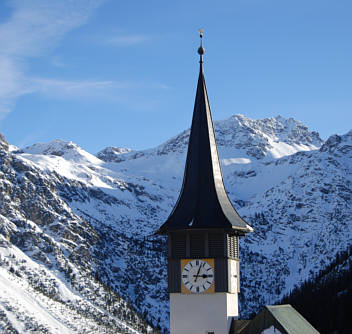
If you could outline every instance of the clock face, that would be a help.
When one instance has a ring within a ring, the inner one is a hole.
[[[212,285],[214,281],[214,272],[212,264],[211,266],[212,261],[207,261],[199,259],[191,260],[187,261],[183,268],[181,275],[183,286],[192,293],[202,293],[209,289]]]

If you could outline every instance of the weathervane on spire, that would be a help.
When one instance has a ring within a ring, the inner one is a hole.
[[[200,34],[200,47],[198,49],[198,53],[200,56],[200,62],[202,65],[203,61],[203,56],[205,52],[205,50],[202,45],[203,34],[204,30],[205,29],[202,28],[198,29],[198,30]]]
[[[200,34],[201,41],[201,45],[202,45],[202,41],[204,29],[202,28],[198,29],[198,30]]]

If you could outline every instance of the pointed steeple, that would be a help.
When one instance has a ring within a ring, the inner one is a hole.
[[[189,140],[187,157],[182,188],[177,202],[173,210],[167,220],[156,233],[163,234],[178,230],[215,229],[230,230],[239,234],[244,234],[253,230],[239,215],[231,203],[228,197],[224,186],[217,148],[207,91],[203,71],[203,56],[205,52],[201,42],[198,52],[200,56],[200,67],[192,122]],[[202,40],[202,31],[200,31]]]

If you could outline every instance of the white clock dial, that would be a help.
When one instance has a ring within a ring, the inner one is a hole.
[[[212,266],[207,262],[203,260],[192,260],[185,265],[182,271],[181,278],[182,276],[182,281],[185,287],[193,293],[201,293],[205,291],[210,288],[214,280],[214,272]]]

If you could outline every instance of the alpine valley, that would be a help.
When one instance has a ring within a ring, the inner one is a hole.
[[[176,202],[181,187],[189,134],[188,130],[155,148],[139,151],[116,147],[107,147],[94,156],[73,143],[59,140],[18,149],[0,137],[0,332],[8,333],[152,333],[156,327],[167,333],[168,321],[167,267],[167,248],[164,239],[152,234],[164,222]],[[352,131],[344,135],[333,135],[324,142],[316,132],[309,131],[305,125],[293,119],[275,118],[253,120],[241,115],[235,115],[228,119],[214,123],[225,185],[230,199],[239,213],[256,231],[240,239],[241,280],[240,309],[241,318],[246,318],[266,305],[280,301],[284,296],[333,262],[337,253],[345,251],[350,247],[352,238]]]

